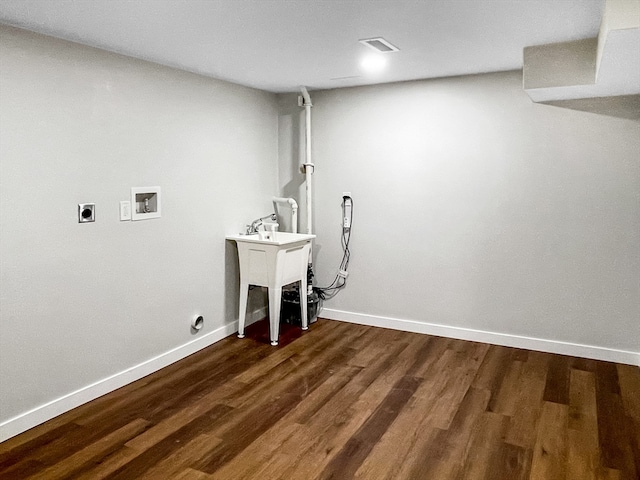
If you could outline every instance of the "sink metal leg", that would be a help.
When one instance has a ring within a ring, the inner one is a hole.
[[[249,285],[248,283],[240,283],[239,313],[238,338],[244,338],[245,336],[244,332],[245,328],[246,314],[246,310],[248,297]]]
[[[269,304],[270,335],[271,345],[275,346],[278,345],[280,313],[281,309],[282,288],[268,288]]]

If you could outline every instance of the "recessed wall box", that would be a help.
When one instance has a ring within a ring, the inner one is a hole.
[[[155,218],[159,218],[161,215],[161,188],[157,186],[155,187],[135,187],[131,189],[131,213],[133,221]]]

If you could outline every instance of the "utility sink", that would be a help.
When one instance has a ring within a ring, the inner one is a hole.
[[[300,282],[300,297],[302,330],[308,329],[307,308],[307,267],[310,253],[311,241],[316,235],[284,232],[265,232],[260,234],[242,235],[230,235],[225,239],[237,242],[240,270],[240,296],[238,337],[243,339],[249,285],[268,287],[269,297],[270,338],[273,346],[278,345],[279,327],[282,293],[282,287],[295,282]]]
[[[226,237],[227,240],[233,240],[238,243],[242,242],[283,246],[301,242],[308,242],[317,236],[309,234],[282,232],[265,232],[263,233],[269,237],[260,239],[260,234],[257,233],[248,235],[241,234],[237,235],[231,235]]]

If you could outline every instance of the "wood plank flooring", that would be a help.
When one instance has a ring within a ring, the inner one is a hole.
[[[269,346],[265,321],[249,327],[245,340],[230,337],[162,370],[71,411],[0,444],[0,479],[261,479],[309,480],[313,479],[554,480],[638,480],[640,476],[640,368],[630,366],[336,322],[321,319],[306,333],[295,327],[284,327],[279,348]]]

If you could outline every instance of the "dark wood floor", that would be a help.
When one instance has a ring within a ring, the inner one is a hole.
[[[285,329],[280,347],[269,347],[264,322],[249,328],[247,339],[228,338],[173,365],[0,444],[0,478],[83,479],[351,479],[566,479],[570,480],[605,479],[636,480],[640,472],[640,369],[636,367],[329,321],[320,319],[307,333],[293,327]]]

